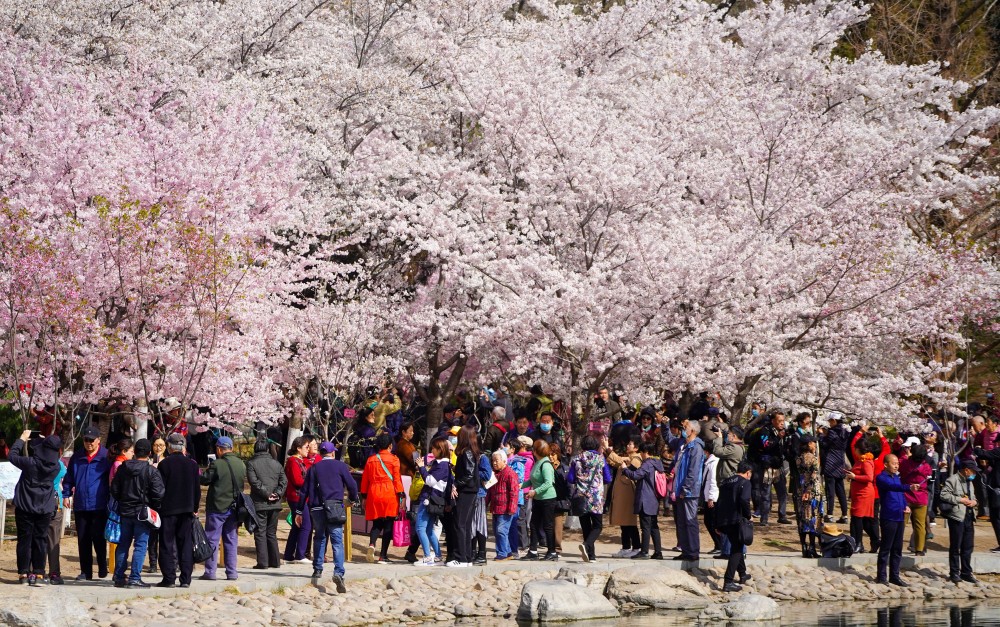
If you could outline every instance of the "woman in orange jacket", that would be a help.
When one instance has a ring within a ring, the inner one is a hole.
[[[870,552],[877,552],[880,542],[880,536],[874,509],[877,492],[875,485],[875,457],[873,447],[881,449],[881,445],[873,443],[866,439],[861,439],[855,448],[855,458],[856,462],[846,477],[851,480],[850,497],[851,521],[850,525],[851,535],[857,546],[857,553],[863,553],[863,533],[867,533],[870,539]]]
[[[393,443],[390,435],[382,434],[377,437],[375,447],[377,452],[367,459],[362,475],[361,492],[365,500],[366,520],[371,521],[370,542],[367,552],[367,560],[372,563],[376,562],[375,555],[375,543],[377,538],[382,535],[381,551],[377,563],[388,564],[388,548],[392,533],[393,523],[399,512],[400,504],[404,496],[399,459],[389,451]]]

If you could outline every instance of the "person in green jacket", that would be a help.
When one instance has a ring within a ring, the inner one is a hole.
[[[201,478],[201,484],[209,486],[206,502],[206,518],[205,531],[212,548],[212,555],[205,563],[205,572],[199,579],[215,581],[219,542],[223,542],[226,574],[228,580],[237,580],[237,552],[238,546],[237,533],[239,522],[235,509],[236,501],[236,491],[242,492],[246,478],[246,468],[244,463],[233,451],[233,440],[226,436],[221,436],[216,443],[217,460],[212,462]]]
[[[549,456],[549,445],[543,440],[536,440],[533,445],[533,454],[535,461],[528,479],[523,482],[522,488],[530,488],[526,494],[533,502],[530,524],[531,528],[529,551],[521,560],[538,560],[538,539],[544,535],[548,551],[542,559],[546,561],[558,561],[559,557],[555,547],[555,514],[556,492],[554,482],[555,472]]]

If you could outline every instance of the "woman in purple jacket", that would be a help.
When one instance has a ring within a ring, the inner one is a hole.
[[[910,449],[910,456],[900,461],[900,477],[902,485],[919,485],[919,490],[915,492],[908,492],[904,494],[907,504],[910,509],[910,518],[912,529],[912,541],[914,554],[918,556],[925,555],[926,528],[926,516],[929,499],[928,480],[933,470],[927,460],[927,448],[922,444],[915,444]]]

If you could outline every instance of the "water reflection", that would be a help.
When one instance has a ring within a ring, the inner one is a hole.
[[[870,602],[789,603],[781,605],[783,618],[779,621],[749,623],[714,621],[699,623],[698,612],[666,611],[638,613],[613,621],[588,621],[560,623],[560,627],[602,627],[606,625],[616,627],[685,627],[698,624],[714,627],[781,627],[792,626],[813,627],[928,627],[1000,627],[1000,601],[980,601],[958,602],[950,600],[945,602],[908,602],[903,606],[896,600],[894,606],[882,601]],[[474,625],[478,627],[512,627],[517,621],[499,618],[489,619],[478,618],[467,622],[458,621],[460,625]]]

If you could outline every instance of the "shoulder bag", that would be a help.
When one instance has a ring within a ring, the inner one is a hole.
[[[232,506],[239,524],[244,525],[249,533],[254,533],[259,525],[255,507],[249,495],[243,493],[237,484],[233,468],[228,459],[224,457],[219,461],[224,461],[229,469],[231,477],[234,496],[234,502]]]
[[[322,495],[317,475],[314,479],[314,483],[315,493],[318,498],[320,507],[324,513],[327,523],[335,526],[344,525],[347,521],[347,512],[343,500],[325,501]]]

